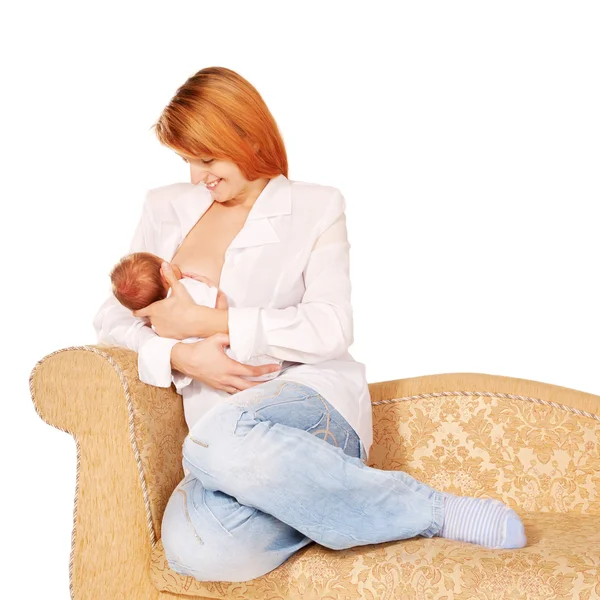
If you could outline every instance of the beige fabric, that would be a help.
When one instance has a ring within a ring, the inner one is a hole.
[[[378,468],[402,470],[437,489],[463,495],[493,497],[501,500],[519,512],[574,512],[600,515],[600,417],[579,415],[567,406],[556,407],[539,403],[538,399],[522,399],[452,394],[449,389],[444,396],[413,399],[398,399],[390,403],[375,405],[376,422],[374,435],[377,441],[371,452],[369,464]]]
[[[518,511],[527,526],[528,547],[517,551],[494,551],[437,538],[418,538],[335,552],[311,543],[274,571],[254,581],[241,584],[200,582],[168,570],[159,540],[161,518],[171,493],[182,477],[181,445],[187,432],[180,397],[174,390],[145,385],[137,379],[137,354],[118,347],[83,346],[53,352],[35,365],[30,378],[31,397],[42,420],[75,436],[78,452],[73,544],[70,568],[72,593],[76,599],[227,598],[447,598],[600,598],[600,489],[600,397],[562,387],[520,379],[480,374],[443,374],[370,384],[374,411],[375,441],[368,463],[379,468],[401,469],[439,489],[468,495],[500,498]]]
[[[183,577],[169,569],[160,541],[152,555],[152,579],[159,589],[188,597],[198,595],[213,598],[238,598],[262,600],[286,598],[293,599],[350,598],[383,599],[471,600],[475,598],[490,600],[508,599],[563,600],[600,598],[600,553],[591,549],[600,547],[600,516],[569,513],[527,513],[523,518],[530,544],[524,549],[507,551],[489,550],[470,544],[453,542],[440,538],[419,538],[336,551],[312,544],[302,549],[275,570],[248,583],[200,582],[190,577]]]
[[[93,347],[75,347],[50,354],[36,364],[30,376],[30,392],[37,412],[44,421],[72,435],[76,440],[77,461],[73,531],[69,569],[71,598],[78,600],[151,600],[159,597],[148,576],[148,561],[152,548],[148,514],[144,500],[141,473],[132,444],[134,423],[131,419],[127,399],[134,397],[142,403],[153,398],[154,391],[147,388],[143,393],[135,383],[135,356],[117,347],[101,354]],[[62,596],[64,591],[48,589],[48,596]]]

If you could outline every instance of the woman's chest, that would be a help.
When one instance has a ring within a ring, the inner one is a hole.
[[[313,243],[312,224],[308,219],[294,219],[290,213],[271,217],[248,218],[248,212],[232,211],[228,209],[213,209],[219,203],[214,203],[195,223],[188,231],[172,218],[161,220],[156,241],[156,253],[176,264],[185,272],[191,272],[206,276],[223,291],[232,307],[251,306],[282,308],[297,304],[301,301],[306,288],[303,275]]]
[[[179,267],[184,272],[191,272],[203,275],[207,277],[220,287],[226,251],[243,227],[249,211],[242,209],[237,210],[230,208],[224,210],[215,202],[202,216],[192,228],[175,251],[171,261]]]

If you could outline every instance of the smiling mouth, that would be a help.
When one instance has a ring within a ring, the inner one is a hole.
[[[210,190],[212,190],[216,188],[222,180],[223,179],[220,179],[215,182],[211,182],[211,184],[207,184],[206,187]]]

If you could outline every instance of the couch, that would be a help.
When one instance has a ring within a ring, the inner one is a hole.
[[[69,566],[71,595],[75,600],[198,600],[207,598],[272,600],[293,599],[411,599],[446,600],[473,599],[600,599],[600,396],[545,383],[502,376],[473,373],[436,374],[369,384],[374,413],[374,441],[368,464],[375,468],[403,470],[441,491],[500,499],[516,510],[525,522],[528,546],[517,550],[494,550],[441,538],[415,538],[333,551],[314,543],[306,546],[272,572],[248,582],[201,582],[170,570],[160,540],[160,520],[171,493],[182,478],[181,447],[187,432],[181,398],[172,388],[150,387],[137,379],[137,353],[121,347],[94,345],[66,348],[47,355],[34,366],[30,376],[30,394],[41,420],[73,436],[78,450],[72,547]]]

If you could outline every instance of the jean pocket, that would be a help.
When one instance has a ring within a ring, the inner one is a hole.
[[[209,512],[212,517],[220,524],[223,529],[230,533],[234,531],[243,525],[253,517],[259,511],[256,508],[241,504],[233,497],[219,491],[211,491],[204,489],[203,498],[203,508]],[[201,510],[201,507],[196,508]]]

